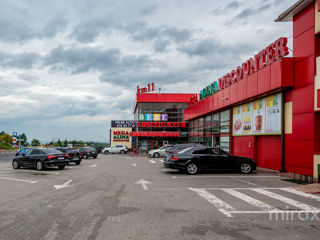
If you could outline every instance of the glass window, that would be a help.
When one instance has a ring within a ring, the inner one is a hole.
[[[38,150],[36,149],[31,151],[33,152],[30,154],[34,155],[36,154],[40,154],[42,153]]]
[[[196,150],[192,153],[195,154],[210,154],[211,153],[209,149],[210,148],[206,148],[204,149]]]

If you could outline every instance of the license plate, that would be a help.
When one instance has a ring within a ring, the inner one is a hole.
[[[94,154],[95,154],[95,152],[91,152]]]
[[[77,158],[73,158],[73,160],[80,160]]]
[[[56,159],[60,160],[64,160],[64,157],[59,157]]]

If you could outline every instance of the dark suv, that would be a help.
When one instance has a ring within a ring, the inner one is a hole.
[[[98,152],[95,148],[89,147],[82,147],[84,148],[79,148],[79,152],[81,153],[82,158],[87,159],[90,157],[97,158]]]

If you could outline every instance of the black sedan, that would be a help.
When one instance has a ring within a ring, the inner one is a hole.
[[[87,159],[90,157],[97,158],[98,152],[95,148],[91,147],[82,147],[84,148],[79,148],[79,152],[81,153],[82,158]]]
[[[66,157],[68,157],[70,163],[72,162],[76,164],[76,165],[80,165],[81,161],[81,155],[80,151],[76,149],[72,149],[64,148],[56,147],[58,148],[54,148],[64,153]]]
[[[27,149],[23,154],[15,157],[12,162],[12,166],[15,170],[21,167],[36,167],[36,169],[40,171],[44,169],[45,167],[58,166],[59,169],[64,169],[66,165],[70,164],[69,163],[69,160],[67,156],[63,153],[55,149]]]
[[[173,155],[169,155],[165,158],[163,163],[165,168],[177,169],[182,172],[185,172],[189,174],[195,174],[202,170],[239,170],[243,173],[247,174],[251,172],[256,169],[256,164],[252,159],[244,157],[236,156],[232,155],[227,152],[220,149],[208,147],[189,147]]]

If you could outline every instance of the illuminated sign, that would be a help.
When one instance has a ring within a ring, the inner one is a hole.
[[[217,82],[216,81],[212,83],[202,90],[201,89],[200,96],[200,100],[202,100],[219,91],[219,87]]]
[[[260,70],[285,56],[289,54],[287,43],[287,38],[282,37],[277,40],[266,48],[254,56],[254,58],[251,58],[245,62],[240,66],[233,70],[229,73],[218,79],[219,85],[219,89],[223,89],[230,86],[235,83]]]
[[[139,114],[138,117],[138,121],[168,121],[168,114]]]
[[[186,122],[138,122],[138,127],[173,127],[186,128],[187,126]]]
[[[144,93],[151,92],[155,91],[155,84],[153,83],[149,84],[148,83],[147,87],[141,88],[138,86],[137,87],[137,93]]]

